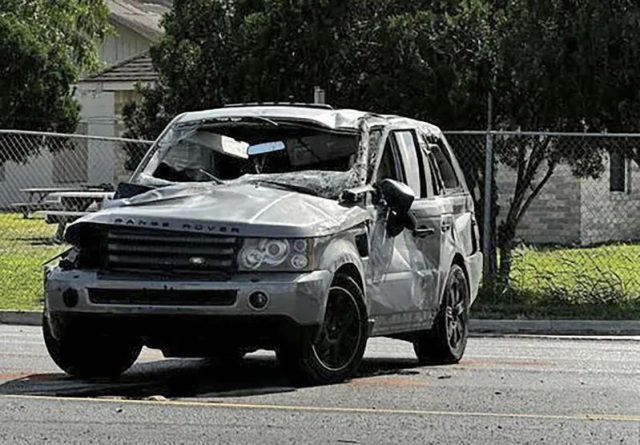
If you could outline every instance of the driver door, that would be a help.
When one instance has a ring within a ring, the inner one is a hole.
[[[402,182],[410,186],[416,195],[410,214],[414,229],[405,229],[393,239],[387,233],[385,208],[376,208],[377,216],[372,236],[369,269],[369,290],[371,314],[375,321],[373,334],[380,334],[423,329],[431,324],[437,299],[436,291],[438,260],[440,250],[441,218],[442,211],[439,200],[434,199],[432,181],[414,130],[397,130],[389,133],[374,182],[387,178]]]

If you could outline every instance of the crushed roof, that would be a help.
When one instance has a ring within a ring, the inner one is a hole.
[[[349,109],[335,109],[320,108],[311,105],[307,107],[301,106],[279,105],[268,105],[228,107],[216,109],[185,113],[178,118],[176,122],[184,123],[202,120],[230,117],[250,117],[254,116],[268,118],[276,120],[291,120],[312,122],[333,130],[358,130],[359,120],[367,116],[376,118],[382,123],[400,126],[404,125],[423,128],[433,134],[441,134],[441,130],[432,124],[398,116],[390,115],[382,115]]]

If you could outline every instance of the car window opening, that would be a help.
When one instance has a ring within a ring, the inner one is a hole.
[[[334,133],[305,127],[301,128],[265,125],[261,124],[246,124],[241,126],[233,125],[228,127],[217,125],[182,128],[178,127],[169,132],[160,143],[158,149],[143,170],[143,174],[158,179],[173,182],[208,182],[216,179],[225,180],[235,179],[247,174],[273,174],[306,171],[311,170],[344,172],[350,170],[355,161],[357,146],[357,139],[355,135]],[[249,155],[252,146],[258,148],[256,155]]]

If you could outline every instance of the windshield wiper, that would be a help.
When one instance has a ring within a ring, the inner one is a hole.
[[[280,187],[301,193],[307,194],[315,196],[319,196],[316,191],[308,187],[281,182],[277,181],[260,179],[255,182],[259,183],[279,187]]]

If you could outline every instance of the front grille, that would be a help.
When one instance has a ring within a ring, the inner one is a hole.
[[[159,289],[96,289],[90,288],[88,291],[89,299],[92,303],[97,304],[138,305],[167,306],[231,306],[236,303],[237,290],[181,290]]]
[[[210,277],[232,274],[236,269],[236,260],[240,247],[240,241],[239,237],[223,236],[215,236],[193,233],[156,230],[121,228],[113,227],[108,229],[106,244],[106,269],[114,271],[139,272],[153,274],[179,276],[206,275]]]

